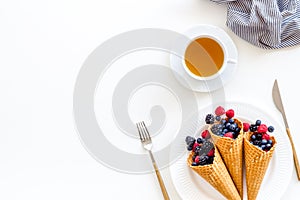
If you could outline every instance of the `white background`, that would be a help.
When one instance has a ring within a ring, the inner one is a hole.
[[[300,47],[295,47],[278,50],[264,50],[256,47],[239,38],[226,27],[226,7],[206,0],[126,0],[97,1],[93,0],[53,0],[49,1],[33,0],[22,1],[18,0],[5,1],[0,0],[0,120],[0,199],[10,200],[15,199],[116,199],[162,199],[159,188],[154,175],[132,175],[116,172],[100,164],[89,155],[82,145],[76,131],[72,113],[72,96],[76,77],[84,60],[98,45],[115,35],[134,29],[143,28],[163,28],[181,32],[192,26],[203,23],[219,26],[229,34],[237,46],[239,54],[239,64],[237,72],[230,83],[225,86],[226,100],[247,102],[263,109],[282,124],[282,120],[272,101],[271,92],[274,79],[278,79],[291,131],[297,150],[300,155],[299,101],[299,63]],[[282,199],[293,199],[300,194],[298,182],[294,171],[289,188]],[[205,94],[199,94],[200,98],[205,98]]]

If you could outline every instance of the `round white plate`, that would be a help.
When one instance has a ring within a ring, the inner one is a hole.
[[[255,107],[247,104],[235,103],[227,103],[223,106],[228,109],[233,108],[235,111],[237,117],[244,121],[254,123],[258,119],[262,120],[262,122],[268,125],[273,125],[275,128],[274,135],[277,141],[277,145],[272,159],[266,173],[256,200],[271,200],[280,199],[286,190],[292,175],[293,166],[292,153],[289,141],[283,128],[267,114]],[[180,197],[185,200],[208,199],[214,200],[219,199],[225,199],[220,193],[211,186],[201,177],[189,168],[186,161],[188,153],[187,152],[174,163],[170,167],[170,172],[173,183]],[[193,123],[199,132],[205,128],[205,121],[204,121],[206,114],[214,112],[213,111],[212,107],[201,110],[191,120],[195,119]],[[244,170],[244,199],[247,199],[247,191],[245,179],[245,168]],[[189,133],[198,137],[199,133],[194,134]],[[183,142],[182,148],[185,148],[184,140]],[[178,149],[174,151],[183,151]]]
[[[195,38],[201,36],[211,36],[222,42],[227,50],[227,56],[228,60],[233,60],[237,61],[238,57],[237,49],[234,43],[227,33],[222,29],[216,26],[208,25],[204,24],[193,27],[189,29],[182,34],[188,38],[185,40],[179,40],[175,43],[173,48],[177,50],[174,51],[178,52],[179,56],[173,53],[170,56],[170,63],[171,67],[174,71],[175,76],[183,86],[194,91],[201,92],[207,92],[216,90],[222,87],[229,81],[230,81],[233,76],[237,66],[237,62],[227,62],[227,65],[222,72],[219,72],[217,77],[212,79],[202,80],[197,80],[193,78],[188,74],[184,68],[183,60],[183,56],[185,51],[186,43],[191,41]]]

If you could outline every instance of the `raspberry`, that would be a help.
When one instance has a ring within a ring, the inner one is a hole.
[[[249,130],[250,124],[248,123],[243,123],[243,131],[246,132]]]
[[[224,138],[225,137],[233,138],[233,133],[232,132],[228,132],[224,134]]]
[[[195,158],[195,162],[198,163],[199,163],[200,159],[200,156],[196,156]]]
[[[260,133],[266,133],[268,131],[268,127],[264,124],[262,124],[258,127],[257,132]]]
[[[225,110],[222,106],[218,106],[215,110],[215,114],[218,116],[220,116],[224,114],[225,114]]]
[[[211,157],[212,156],[214,156],[214,149],[211,149],[208,153],[207,155]]]
[[[232,109],[230,109],[226,111],[226,116],[229,118],[233,118],[234,116],[234,110]]]
[[[191,150],[195,151],[196,147],[200,146],[199,145],[199,144],[195,142],[193,146],[193,149]]]
[[[269,140],[270,140],[270,135],[266,133],[262,135],[262,139]]]
[[[202,138],[207,139],[209,139],[211,137],[209,131],[208,130],[204,130],[201,134]]]

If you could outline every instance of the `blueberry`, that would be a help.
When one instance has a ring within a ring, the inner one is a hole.
[[[189,145],[188,147],[187,145],[187,150],[190,151],[193,149],[193,146]]]
[[[205,120],[206,124],[213,124],[214,122],[214,115],[210,114],[207,114]]]
[[[199,163],[200,165],[204,165],[208,164],[208,161],[209,157],[207,156],[202,156],[204,155],[200,156]]]
[[[272,145],[268,143],[267,145],[266,143],[266,146],[269,150],[272,146]]]
[[[262,139],[261,144],[265,145],[266,144],[269,142],[265,139]]]
[[[224,125],[226,126],[224,127],[229,128],[231,124],[229,122]]]
[[[195,154],[198,155],[199,155],[200,151],[201,151],[201,147],[199,146],[198,145],[195,149]]]
[[[212,164],[214,159],[214,156],[210,156],[212,157],[209,157],[207,162],[208,164]]]
[[[226,122],[225,118],[224,120],[223,118],[221,121],[221,125],[222,123],[224,125]]]
[[[268,143],[272,145],[273,141],[272,140],[268,140]]]
[[[235,123],[234,122],[234,119],[232,118],[231,118],[227,121],[231,124]]]
[[[251,137],[252,142],[253,141],[256,140],[256,135],[254,133]]]
[[[255,132],[257,130],[257,126],[253,125],[250,126],[250,131],[253,132]]]
[[[192,166],[198,166],[198,163],[194,162],[192,162]]]
[[[234,131],[236,127],[235,128],[234,124],[232,124],[229,126],[229,130]]]
[[[266,149],[266,145],[262,144],[261,147],[262,150],[265,150]]]
[[[262,138],[262,134],[258,133],[256,136],[258,140],[261,140]]]
[[[221,119],[221,117],[219,116],[217,116],[215,117],[216,121],[220,121]]]
[[[189,146],[194,144],[195,140],[196,139],[190,136],[187,136],[185,139],[186,144]]]
[[[269,132],[273,132],[274,131],[274,127],[273,126],[269,126],[268,129]]]
[[[261,125],[261,120],[256,120],[255,126],[256,125],[258,126]]]
[[[241,130],[241,128],[237,127],[234,131],[237,133],[239,133]]]
[[[261,145],[261,141],[259,140],[255,140],[254,139],[253,144],[259,146]]]
[[[224,134],[230,131],[227,130],[229,129],[224,128],[222,131]]]
[[[197,142],[198,144],[202,144],[204,141],[204,139],[202,138],[197,138]]]

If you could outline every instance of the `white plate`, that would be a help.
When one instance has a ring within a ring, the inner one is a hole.
[[[189,29],[183,33],[187,38],[182,40],[182,38],[175,42],[173,48],[179,55],[172,53],[170,56],[170,64],[175,76],[183,86],[194,91],[201,92],[207,92],[216,90],[224,86],[233,76],[237,66],[237,63],[231,62],[232,60],[237,61],[238,57],[237,49],[234,43],[227,33],[222,29],[216,26],[202,24]],[[219,72],[217,77],[212,79],[211,78],[204,80],[197,80],[189,75],[184,68],[183,57],[185,50],[186,45],[190,43],[193,39],[200,36],[204,36],[213,37],[218,40],[222,42],[222,46],[226,47],[226,56],[228,60],[226,67],[220,72]]]
[[[273,125],[275,128],[274,135],[277,141],[277,145],[272,159],[266,173],[256,200],[271,200],[280,199],[286,190],[292,175],[293,166],[292,153],[289,141],[283,128],[267,114],[255,107],[246,104],[236,103],[227,103],[224,107],[228,109],[232,108],[235,110],[236,116],[242,120],[254,123],[258,119],[262,120],[262,122],[268,125]],[[206,182],[203,178],[198,175],[188,167],[186,161],[188,153],[186,153],[170,166],[170,171],[173,183],[180,197],[185,200],[208,199],[214,200],[219,199],[225,199],[221,194]],[[193,123],[199,131],[203,130],[205,126],[204,120],[207,113],[212,113],[213,109],[209,107],[198,112],[197,116],[190,120],[196,119]],[[245,180],[245,171],[244,173],[244,199],[247,199],[247,192]],[[181,148],[185,148],[184,140]],[[191,136],[196,134],[190,133]],[[174,151],[182,151],[178,149]]]

